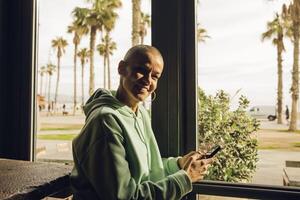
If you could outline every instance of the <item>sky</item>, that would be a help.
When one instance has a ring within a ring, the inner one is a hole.
[[[272,1],[264,0],[200,0],[200,4],[197,9],[198,13],[197,20],[207,30],[210,37],[206,42],[198,45],[198,84],[205,90],[207,94],[215,94],[218,90],[223,89],[232,96],[240,89],[240,93],[248,97],[251,105],[276,105],[276,99],[277,75],[276,48],[269,41],[261,42],[261,35],[266,29],[266,23],[274,18],[275,12],[280,11],[281,5],[290,0],[276,0]],[[74,47],[72,43],[72,35],[66,33],[67,27],[72,21],[71,11],[77,6],[84,7],[90,6],[82,0],[39,0],[39,43],[38,66],[44,65],[50,61],[56,64],[56,53],[51,47],[51,40],[58,36],[63,36],[69,43],[66,52],[61,61],[62,68],[61,73],[60,93],[67,95],[72,95],[73,89],[73,57]],[[113,88],[117,88],[119,78],[117,72],[117,66],[119,61],[131,45],[131,0],[123,1],[123,7],[117,10],[119,17],[112,35],[113,40],[117,43],[117,49],[112,57],[111,63],[112,81]],[[291,99],[289,92],[291,81],[292,57],[293,49],[289,40],[285,40],[286,51],[283,55],[284,87],[284,104],[290,105]],[[95,60],[95,69],[96,87],[103,87],[102,77],[103,65],[103,59],[96,53]],[[150,0],[143,0],[142,9],[146,12],[150,14],[151,9]],[[85,89],[87,97],[88,85],[88,63],[85,69]],[[84,37],[79,48],[88,47],[88,37]],[[148,28],[148,34],[145,40],[145,44],[151,44],[151,32]],[[52,76],[52,91],[54,94],[55,82],[56,76]],[[235,97],[232,101],[232,105],[236,105],[238,98]],[[81,71],[78,71],[78,79],[80,76]],[[78,91],[80,91],[80,85],[78,82]],[[96,41],[101,41],[98,37]]]
[[[55,64],[57,63],[56,54],[55,50],[51,46],[51,40],[55,39],[58,36],[62,36],[67,40],[69,44],[66,48],[66,52],[61,59],[61,75],[59,89],[60,96],[69,95],[70,97],[73,93],[73,62],[74,46],[72,42],[73,35],[67,33],[67,27],[72,23],[72,10],[76,7],[91,7],[83,0],[39,0],[39,35],[38,44],[39,48],[38,53],[38,66],[40,67],[47,64],[49,61]],[[124,56],[126,52],[131,46],[131,25],[132,21],[131,16],[131,1],[127,0],[122,2],[122,7],[116,11],[119,15],[119,16],[114,29],[112,32],[111,36],[117,45],[117,49],[111,58],[111,72],[112,88],[116,89],[119,82],[119,76],[117,72],[117,67],[119,62]],[[95,52],[95,88],[103,87],[103,58],[99,56],[98,52]],[[88,94],[89,63],[87,63],[84,71],[85,77],[85,98]],[[142,3],[142,8],[146,13],[150,14],[151,10],[150,0],[144,0]],[[79,49],[82,48],[89,48],[89,37],[87,36],[82,39]],[[146,38],[144,40],[144,44],[151,44],[151,32],[149,28]],[[55,73],[52,77],[51,92],[54,94],[56,78]],[[77,74],[78,76],[77,80],[81,81],[81,66],[78,59],[78,70]],[[78,92],[81,96],[81,82],[78,82]],[[98,35],[96,45],[100,43],[100,37],[98,32]],[[44,79],[43,84],[43,89],[46,85]],[[38,87],[38,91],[40,91],[40,84]]]
[[[266,31],[266,23],[274,18],[276,12],[281,11],[281,5],[290,1],[284,0],[271,1],[263,0],[201,0],[198,15],[198,21],[207,31],[210,38],[204,43],[198,44],[198,77],[199,85],[209,94],[214,94],[221,88],[233,96],[237,90],[241,89],[239,94],[245,95],[250,101],[250,105],[276,105],[277,71],[277,60],[276,48],[271,43],[271,39],[261,43],[261,34]],[[283,55],[283,74],[284,96],[284,104],[290,105],[291,99],[289,92],[291,81],[292,59],[293,49],[289,40],[285,40],[286,51]],[[233,104],[237,105],[238,95],[233,100]]]

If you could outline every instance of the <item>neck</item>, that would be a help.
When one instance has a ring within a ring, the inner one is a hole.
[[[116,93],[116,98],[122,103],[126,105],[132,109],[135,113],[137,112],[138,104],[138,102],[131,100],[130,101],[129,94],[127,94],[126,90],[120,85]]]

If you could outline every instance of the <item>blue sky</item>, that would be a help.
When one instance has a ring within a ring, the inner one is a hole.
[[[201,0],[198,11],[198,20],[207,31],[211,38],[198,46],[198,74],[199,84],[208,94],[213,94],[218,90],[223,89],[232,95],[241,88],[240,94],[246,95],[250,100],[252,105],[274,105],[276,98],[277,72],[276,69],[276,50],[270,41],[261,42],[260,37],[261,33],[265,31],[266,27],[266,22],[272,20],[276,11],[279,11],[282,3],[290,1],[286,0],[269,1],[265,0]],[[51,40],[58,36],[62,36],[69,41],[69,45],[66,49],[66,53],[61,60],[62,64],[60,92],[68,95],[72,95],[73,79],[72,69],[73,63],[73,52],[72,35],[66,33],[67,27],[72,22],[71,13],[76,6],[89,6],[81,0],[39,0],[39,16],[39,67],[45,64],[50,60],[56,64],[55,53],[51,47]],[[112,34],[113,39],[117,42],[117,50],[113,56],[111,62],[113,87],[116,88],[118,84],[117,64],[131,44],[131,1],[123,1],[123,7],[118,10],[119,16],[115,29]],[[286,42],[286,52],[283,56],[284,60],[284,104],[290,104],[290,95],[288,92],[291,81],[292,53],[293,49],[288,39]],[[96,55],[95,60],[96,87],[102,87],[102,80],[103,62],[99,55]],[[145,11],[150,13],[150,0],[144,0],[142,6]],[[80,47],[88,47],[88,36],[82,40]],[[88,81],[88,64],[85,71],[86,89],[87,93]],[[151,33],[149,29],[145,44],[150,44]],[[56,82],[54,75],[52,83]],[[54,92],[54,84],[51,86]],[[237,99],[232,102],[235,104]]]

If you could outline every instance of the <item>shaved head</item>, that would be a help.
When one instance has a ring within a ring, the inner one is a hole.
[[[143,101],[154,92],[157,86],[158,81],[163,71],[164,64],[162,56],[158,49],[154,47],[147,45],[138,45],[129,49],[124,57],[124,59],[119,62],[118,70],[120,77],[120,82],[117,94],[117,98],[122,102],[131,107],[132,107],[135,112],[138,104],[138,103]]]
[[[156,57],[163,62],[163,59],[161,54],[159,50],[156,48],[152,46],[148,45],[136,45],[129,49],[124,57],[123,61],[130,63],[137,58],[139,58],[147,56],[149,53]]]

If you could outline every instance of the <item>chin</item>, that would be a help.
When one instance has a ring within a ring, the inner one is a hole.
[[[144,94],[138,94],[134,96],[136,97],[135,98],[140,102],[146,101],[144,100],[150,95]]]

